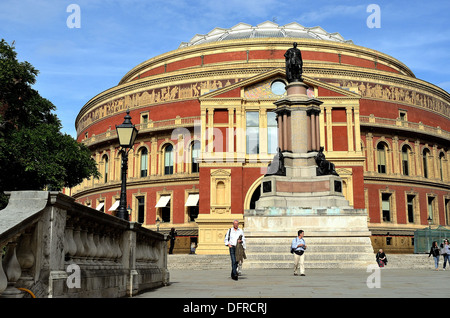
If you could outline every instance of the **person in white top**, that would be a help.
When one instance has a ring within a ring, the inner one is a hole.
[[[233,223],[233,227],[228,230],[225,236],[225,245],[229,247],[229,251],[231,260],[232,269],[231,274],[231,278],[234,280],[238,280],[238,276],[237,269],[238,264],[236,261],[236,247],[238,243],[242,243],[245,249],[245,237],[242,229],[239,229],[239,221],[234,219]],[[238,239],[242,235],[241,241]]]
[[[307,247],[304,238],[303,240],[304,233],[303,229],[298,231],[298,237],[294,238],[291,244],[291,251],[293,252],[294,256],[294,275],[297,276],[298,274],[298,269],[300,269],[300,276],[305,276],[304,259],[304,253]]]

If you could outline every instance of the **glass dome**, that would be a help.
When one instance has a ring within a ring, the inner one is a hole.
[[[307,28],[295,22],[282,26],[270,21],[265,22],[254,26],[244,23],[240,23],[229,29],[215,28],[205,35],[199,34],[195,35],[189,42],[182,42],[179,48],[207,43],[231,40],[257,38],[300,38],[326,40],[330,41],[353,44],[353,41],[344,39],[339,33],[329,33],[320,27]]]

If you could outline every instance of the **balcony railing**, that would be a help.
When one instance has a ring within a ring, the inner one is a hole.
[[[360,125],[363,126],[379,126],[379,127],[395,129],[414,132],[418,132],[429,135],[442,138],[450,141],[450,132],[442,129],[440,126],[436,127],[425,125],[421,122],[418,123],[402,120],[398,118],[396,119],[392,119],[377,117],[371,115],[369,116],[360,116]]]
[[[193,127],[196,121],[200,122],[201,116],[187,117],[181,117],[177,116],[177,118],[157,121],[150,121],[146,123],[136,124],[136,128],[139,130],[139,134],[143,134],[149,132],[180,128],[187,127]],[[115,139],[118,139],[117,134],[115,129],[111,129],[103,133],[96,135],[91,136],[83,140],[83,142],[86,146],[90,146],[94,144],[103,142]]]
[[[74,202],[74,199],[57,192],[31,191],[11,192],[8,206],[0,212],[0,250],[5,249],[5,254],[0,265],[0,297],[117,297],[132,296],[143,290],[167,284],[169,277],[167,266],[167,246],[166,239],[163,235],[141,227],[138,223],[129,222],[84,206]]]

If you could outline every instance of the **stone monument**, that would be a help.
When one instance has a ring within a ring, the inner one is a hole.
[[[302,79],[302,63],[300,51],[295,43],[286,53],[287,93],[285,97],[275,102],[278,126],[278,151],[261,182],[261,194],[254,210],[246,210],[244,214],[245,234],[247,239],[248,253],[247,265],[254,267],[292,267],[292,257],[289,251],[289,245],[299,229],[305,230],[305,239],[308,245],[305,261],[306,266],[319,268],[340,267],[364,267],[375,262],[369,231],[367,225],[367,214],[365,209],[354,209],[345,198],[342,192],[342,180],[336,172],[334,165],[326,159],[320,144],[320,124],[319,119],[321,100],[307,96],[307,86]]]

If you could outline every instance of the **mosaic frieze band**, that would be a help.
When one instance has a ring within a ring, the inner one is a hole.
[[[198,97],[206,93],[225,87],[229,86],[241,80],[239,79],[226,79],[224,80],[211,80],[187,84],[183,84],[152,89],[124,96],[105,103],[88,112],[79,120],[77,128],[77,134],[78,134],[91,124],[107,116],[112,115],[118,112],[122,112],[128,108],[133,108],[165,102],[173,101],[181,99],[186,99]]]
[[[373,83],[358,81],[352,81],[343,79],[341,80],[330,80],[322,79],[329,83],[339,84],[340,87],[352,89],[357,88],[362,97],[369,98],[374,98],[401,102],[425,108],[437,112],[450,118],[450,108],[448,104],[438,99],[425,94],[421,93],[415,91],[389,85],[373,84]]]

